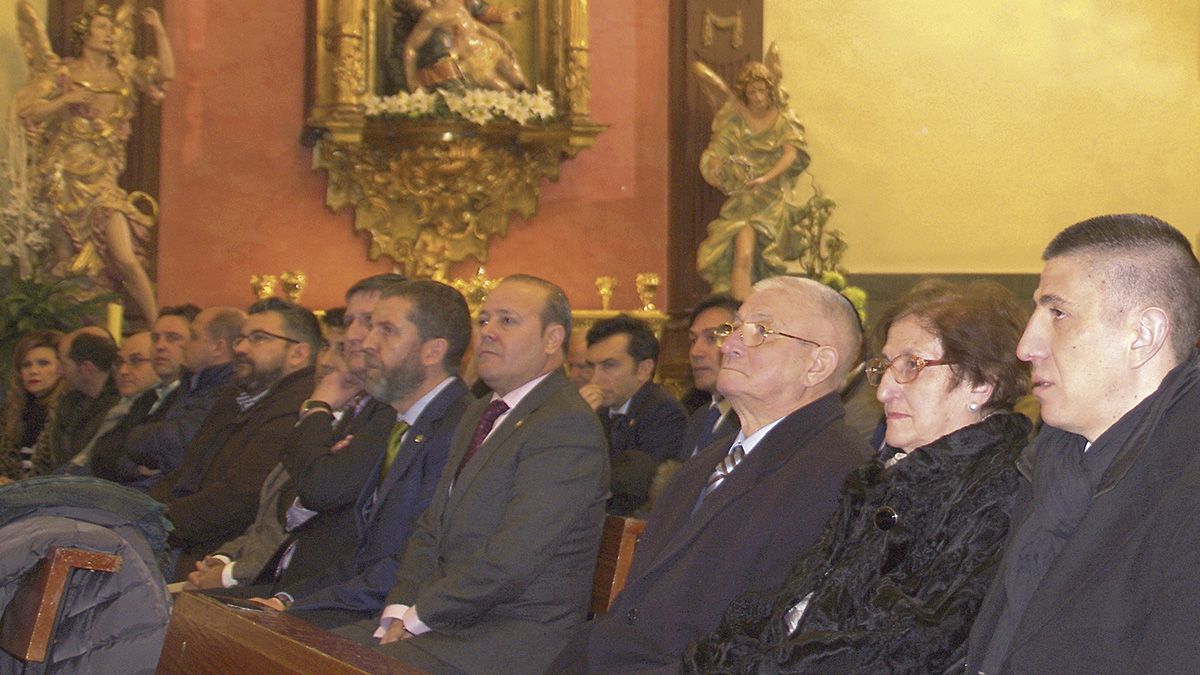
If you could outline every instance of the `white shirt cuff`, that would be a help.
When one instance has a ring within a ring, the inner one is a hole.
[[[421,635],[432,630],[420,620],[415,607],[398,604],[393,604],[385,607],[381,617],[379,626],[373,636],[381,639],[393,621],[402,621],[406,630],[414,635]]]
[[[226,563],[222,569],[221,576],[221,580],[223,588],[229,588],[237,586],[238,584],[237,580],[233,577],[233,570],[237,562],[226,562]]]
[[[393,604],[385,607],[381,617],[379,626],[372,636],[376,638],[382,638],[392,622],[396,620],[403,620],[404,614],[410,608],[406,605],[398,604]]]

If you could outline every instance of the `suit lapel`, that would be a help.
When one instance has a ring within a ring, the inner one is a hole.
[[[726,444],[708,446],[721,449],[716,452],[703,452],[695,459],[706,458],[696,470],[703,476],[691,475],[693,489],[680,498],[688,503],[676,506],[692,513],[674,529],[674,533],[647,568],[647,572],[672,560],[698,536],[718,514],[723,512],[805,448],[810,439],[827,425],[841,409],[835,394],[819,400],[788,415],[759,441],[755,447],[718,488],[708,495],[695,511],[691,511],[713,470],[732,446],[733,438]],[[698,482],[699,490],[694,489]]]
[[[567,382],[561,370],[555,370],[536,386],[509,412],[478,449],[454,482],[446,509],[451,510],[456,502],[456,498],[460,500],[475,478],[489,462],[497,448],[503,447],[511,436],[524,425],[527,417],[547,400],[551,394]],[[472,416],[472,424],[469,432],[465,433],[455,449],[455,455],[451,458],[452,464],[448,464],[447,470],[453,472],[459,465],[481,416],[490,401],[484,400],[479,408],[478,413]]]

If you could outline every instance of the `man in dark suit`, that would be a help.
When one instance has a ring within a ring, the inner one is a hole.
[[[340,335],[327,340],[319,356],[319,367],[324,374],[299,412],[330,410],[332,414],[324,416],[327,428],[320,427],[314,419],[296,426],[285,444],[281,463],[274,468],[261,488],[259,513],[252,525],[236,539],[228,540],[198,563],[188,580],[199,589],[239,588],[232,594],[248,596],[270,594],[282,585],[296,584],[325,573],[336,560],[352,555],[357,541],[353,506],[395,423],[395,409],[367,395],[363,388],[365,361],[363,343],[371,328],[371,315],[383,292],[405,280],[397,274],[379,274],[359,280],[345,292],[346,308],[341,312]],[[363,437],[353,448],[346,447],[353,436]],[[371,442],[382,435],[383,442]]]
[[[317,578],[282,587],[273,599],[261,601],[277,610],[291,604],[291,611],[307,621],[329,628],[378,615],[395,578],[399,559],[417,518],[429,504],[445,463],[455,426],[471,398],[456,372],[472,335],[468,304],[454,288],[436,282],[420,280],[402,283],[383,292],[372,314],[372,326],[364,345],[366,365],[364,375],[366,388],[376,400],[386,401],[394,411],[392,424],[380,433],[373,431],[354,435],[343,452],[354,453],[360,444],[367,444],[374,457],[370,479],[363,484],[354,509],[357,540],[348,557],[335,550],[324,551],[327,560],[335,561]],[[297,427],[297,433],[329,438],[333,434],[326,410],[316,407],[307,412]]]
[[[223,393],[186,450],[182,465],[151,489],[150,495],[166,505],[166,515],[175,527],[169,542],[182,551],[174,577],[182,579],[194,568],[194,562],[219,544],[244,531],[255,519],[261,487],[272,468],[276,465],[295,420],[295,412],[313,387],[313,365],[320,338],[319,326],[310,311],[291,303],[274,298],[253,304],[235,345],[234,378],[238,390]]]
[[[489,293],[478,318],[475,348],[478,372],[494,394],[470,406],[457,428],[444,474],[407,547],[381,620],[354,623],[337,631],[429,672],[541,673],[565,643],[570,631],[584,620],[603,520],[608,483],[607,456],[599,422],[561,370],[572,317],[563,291],[543,280],[522,275],[507,278]]]
[[[653,381],[659,350],[658,340],[645,322],[625,315],[621,315],[596,322],[587,333],[587,363],[593,372],[590,383],[580,389],[581,396],[596,410],[608,441],[612,472],[611,498],[607,510],[616,515],[629,515],[645,503],[658,462],[679,456],[686,417],[684,407],[662,387]]]
[[[837,389],[858,352],[862,334],[850,303],[829,288],[811,280],[780,276],[759,282],[742,305],[728,333],[721,332],[723,358],[717,389],[731,401],[743,424],[732,445],[713,443],[684,465],[658,501],[637,548],[627,584],[607,614],[586,624],[550,669],[554,672],[618,672],[659,668],[675,671],[688,642],[717,627],[730,601],[747,591],[773,589],[784,578],[795,555],[814,544],[834,508],[843,477],[867,455],[866,444],[841,423],[842,408]]]
[[[741,303],[728,295],[719,294],[706,297],[693,308],[689,321],[689,358],[694,388],[709,398],[708,402],[695,410],[687,419],[679,460],[686,460],[718,438],[734,434],[740,429],[740,422],[729,401],[718,393],[716,387],[721,361],[720,347],[714,332],[723,324],[732,322]]]
[[[1200,671],[1200,647],[1194,630],[1200,618],[1196,571],[1200,563],[1200,520],[1196,518],[1200,480],[1196,420],[1200,413],[1200,369],[1195,348],[1200,335],[1200,267],[1187,236],[1155,217],[1129,214],[1094,217],[1062,230],[1046,248],[1034,309],[1016,352],[1030,367],[1045,426],[1017,465],[1022,474],[1004,555],[970,633],[965,673],[1180,673]]]

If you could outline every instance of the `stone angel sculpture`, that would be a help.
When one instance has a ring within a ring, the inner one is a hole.
[[[175,73],[172,49],[157,10],[142,10],[140,20],[154,31],[158,57],[139,59],[133,53],[135,26],[133,1],[126,0],[116,9],[93,1],[85,3],[84,10],[70,25],[73,56],[63,58],[53,52],[43,23],[30,3],[23,0],[17,7],[18,31],[30,72],[29,82],[16,93],[13,112],[24,128],[28,152],[27,168],[41,199],[50,204],[61,230],[55,234],[56,272],[84,272],[104,288],[125,291],[146,321],[152,322],[158,313],[155,295],[147,270],[149,232],[157,215],[157,203],[143,192],[128,193],[116,184],[126,165],[126,147],[139,93],[156,102],[163,98],[165,85]]]
[[[741,68],[732,88],[716,73],[703,63],[693,62],[692,70],[715,113],[710,141],[701,157],[700,170],[705,180],[728,196],[717,219],[708,224],[706,239],[701,242],[697,256],[697,270],[716,292],[730,292],[735,298],[743,299],[757,280],[782,274],[803,274],[796,264],[801,252],[794,249],[795,239],[789,225],[799,219],[802,208],[788,200],[795,180],[809,165],[803,126],[787,106],[787,96],[780,85],[782,73],[778,48],[773,42],[762,62],[750,62]]]

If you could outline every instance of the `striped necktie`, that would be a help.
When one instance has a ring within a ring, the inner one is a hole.
[[[745,452],[741,443],[735,443],[725,457],[716,467],[710,476],[707,484],[701,496],[702,500],[719,487],[741,462],[745,457]]]
[[[402,420],[398,420],[394,426],[390,434],[383,465],[380,473],[379,480],[382,483],[399,453],[404,435],[410,427],[406,421]]]

